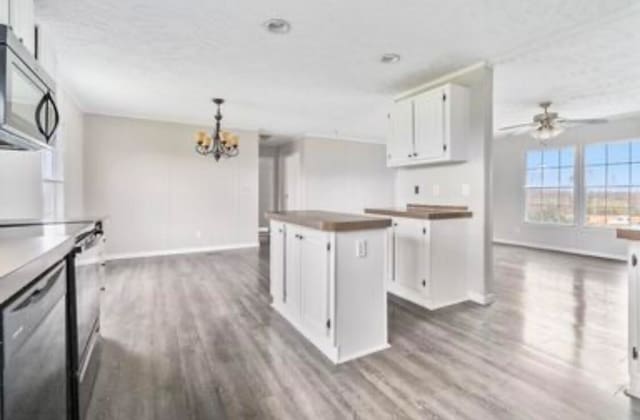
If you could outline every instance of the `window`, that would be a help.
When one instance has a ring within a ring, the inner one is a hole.
[[[598,226],[607,225],[624,225],[640,223],[640,141],[625,141],[587,145],[584,152],[585,190],[585,224]]]
[[[526,222],[561,224],[574,224],[574,195],[575,147],[567,147],[565,148],[531,150],[526,153],[525,211],[525,218]]]
[[[43,205],[43,215],[45,219],[50,219],[62,216],[64,211],[64,191],[63,166],[61,148],[61,142],[58,138],[55,150],[49,150],[41,152]]]

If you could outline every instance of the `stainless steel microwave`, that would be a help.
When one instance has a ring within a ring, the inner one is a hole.
[[[0,149],[21,150],[37,150],[50,148],[54,144],[56,134],[60,121],[60,114],[56,104],[55,83],[41,67],[34,57],[6,25],[0,25]]]

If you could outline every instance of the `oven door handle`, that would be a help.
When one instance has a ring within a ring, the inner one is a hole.
[[[59,279],[59,273],[63,270],[64,266],[60,266],[51,274],[50,274],[46,284],[41,288],[34,290],[28,297],[11,311],[15,313],[36,303],[44,297],[52,288]]]

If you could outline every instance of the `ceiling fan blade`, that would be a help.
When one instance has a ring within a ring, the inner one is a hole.
[[[592,119],[570,119],[560,118],[556,120],[555,121],[555,122],[563,124],[601,124],[606,123],[609,121],[606,119],[600,119],[596,118]]]
[[[498,130],[502,131],[506,131],[518,129],[530,128],[534,128],[538,126],[538,123],[530,122],[529,123],[525,123],[508,126],[502,127]]]

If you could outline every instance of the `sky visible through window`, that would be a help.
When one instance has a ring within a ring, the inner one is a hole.
[[[640,141],[625,141],[619,142],[595,144],[585,146],[585,198],[586,202],[585,215],[585,225],[624,225],[640,223]]]
[[[530,222],[565,224],[574,224],[575,203],[574,198],[575,150],[575,146],[562,148],[531,150],[527,152],[526,161],[525,208],[525,219]]]

